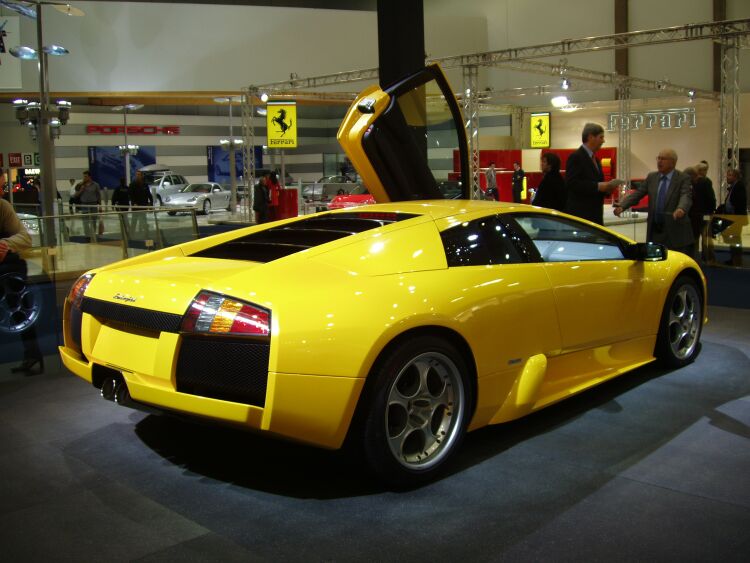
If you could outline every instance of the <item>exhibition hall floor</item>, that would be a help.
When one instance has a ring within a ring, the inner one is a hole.
[[[52,355],[47,358],[47,374],[30,377],[11,375],[7,364],[0,367],[0,542],[5,560],[104,561],[298,561],[421,560],[506,561],[655,560],[684,561],[748,561],[750,547],[750,310],[710,307],[701,354],[695,363],[675,372],[648,366],[524,419],[470,434],[449,474],[433,484],[406,493],[386,490],[361,471],[359,463],[344,453],[322,451],[226,429],[132,411],[102,400],[97,390],[68,373]]]

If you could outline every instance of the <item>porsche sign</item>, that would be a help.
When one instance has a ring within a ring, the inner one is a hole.
[[[127,135],[156,135],[160,134],[169,135],[180,135],[180,126],[166,126],[136,125],[130,126],[127,126]],[[96,134],[105,135],[123,135],[126,131],[125,126],[119,125],[86,125],[86,133],[90,135]]]

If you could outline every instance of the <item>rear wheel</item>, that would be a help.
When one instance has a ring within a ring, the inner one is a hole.
[[[394,349],[372,374],[374,387],[364,422],[364,454],[370,466],[384,481],[399,487],[415,486],[433,479],[445,466],[459,448],[469,421],[473,392],[468,380],[469,371],[459,351],[448,340],[426,335],[405,342]]]
[[[696,358],[700,350],[700,337],[703,321],[703,304],[697,283],[691,277],[683,275],[677,278],[670,290],[667,297],[661,319],[655,352],[655,356],[664,364],[671,367],[681,367],[690,363]]]
[[[174,216],[176,215],[176,211],[169,211],[167,212],[169,216]]]
[[[203,203],[203,213],[204,215],[208,215],[210,213],[211,205],[210,201],[207,198]]]

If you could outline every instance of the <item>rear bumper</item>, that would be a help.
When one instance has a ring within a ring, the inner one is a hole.
[[[163,378],[158,374],[149,375],[133,371],[119,370],[133,400],[150,406],[240,426],[325,448],[335,449],[341,446],[348,430],[364,382],[361,378],[332,377],[316,375],[269,372],[265,408],[183,393],[176,391],[172,375]],[[64,364],[71,372],[90,383],[94,383],[93,369],[96,364],[113,368],[114,366],[101,359],[89,361],[74,350],[61,345],[59,350]]]

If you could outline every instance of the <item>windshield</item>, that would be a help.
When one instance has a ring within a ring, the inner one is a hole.
[[[360,185],[356,187],[349,192],[349,195],[362,195],[369,194],[369,192],[366,187]]]
[[[158,184],[161,178],[166,175],[166,171],[151,171],[149,172],[143,172],[143,176],[144,180],[147,184]]]
[[[210,185],[206,184],[188,184],[182,191],[182,193],[210,193]]]

